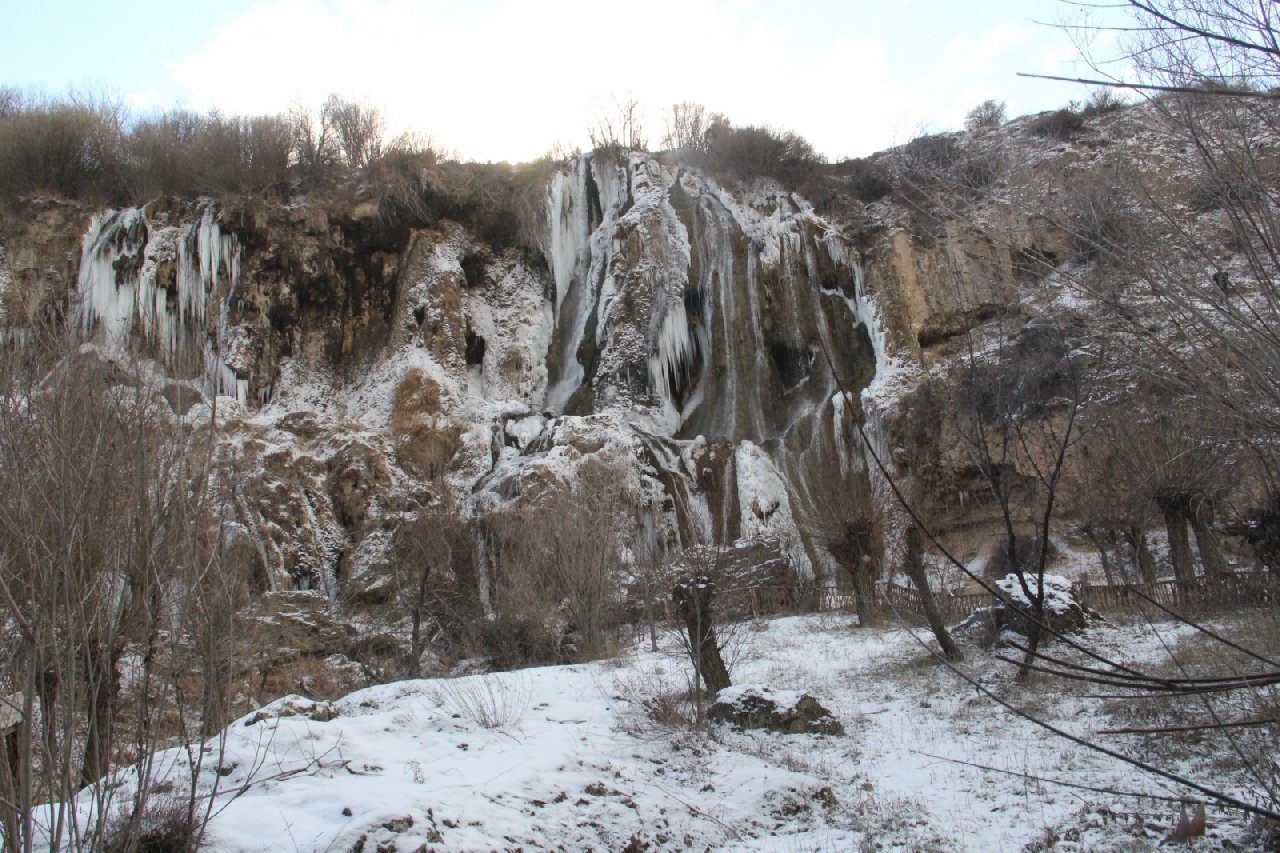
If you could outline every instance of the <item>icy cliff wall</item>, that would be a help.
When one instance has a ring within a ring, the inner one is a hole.
[[[554,274],[556,321],[549,366],[552,378],[544,407],[557,414],[619,413],[626,424],[678,449],[687,464],[679,476],[692,479],[690,489],[704,505],[705,524],[680,523],[682,546],[691,535],[722,544],[743,537],[775,536],[787,544],[797,571],[831,583],[837,570],[827,546],[839,539],[851,517],[869,512],[867,476],[836,393],[840,383],[856,397],[876,375],[879,334],[866,320],[875,315],[862,292],[859,255],[800,198],[773,185],[760,185],[735,194],[695,170],[665,166],[646,154],[583,156],[555,178],[549,193],[548,265]]]
[[[393,530],[444,493],[478,528],[475,574],[481,586],[496,572],[482,532],[484,517],[527,502],[550,482],[571,489],[582,465],[606,463],[637,502],[634,552],[671,553],[683,547],[766,538],[780,542],[796,575],[830,585],[844,569],[831,555],[851,518],[870,511],[870,487],[835,376],[855,399],[877,374],[881,349],[856,250],[797,197],[772,184],[729,189],[697,172],[639,153],[577,157],[553,175],[547,187],[543,258],[495,247],[447,220],[408,229],[322,199],[250,200],[235,208],[167,202],[94,214],[83,228],[67,315],[105,357],[148,358],[191,392],[169,400],[182,418],[193,401],[222,398],[223,436],[243,473],[231,511],[257,542],[259,583],[266,589],[324,588],[338,604],[345,589],[377,590]]]

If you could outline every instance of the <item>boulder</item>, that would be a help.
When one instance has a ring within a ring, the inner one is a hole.
[[[1032,623],[1028,616],[998,599],[993,599],[993,606],[977,609],[953,630],[954,634],[985,648],[997,646],[1007,631],[1025,638],[1031,634]],[[1071,583],[1061,576],[1046,574],[1044,578],[1044,602],[1043,623],[1052,631],[1041,634],[1041,642],[1047,644],[1053,641],[1054,635],[1074,632],[1085,628],[1090,620],[1100,618],[1095,612],[1087,610],[1077,601]],[[1024,593],[1016,575],[1011,573],[995,583],[1017,607],[1030,609],[1031,605]],[[1034,591],[1038,582],[1033,575],[1026,574],[1027,586]]]
[[[1058,575],[1044,574],[1043,579],[1043,623],[1056,633],[1067,633],[1079,630],[1086,626],[1087,613],[1076,599],[1070,581]],[[1011,573],[996,583],[1015,605],[1030,610],[1032,605],[1026,596],[1016,574]],[[1027,616],[1010,607],[998,607],[1002,612],[1002,626],[1025,636],[1030,634],[1032,625]],[[1037,588],[1037,581],[1034,575],[1026,574],[1024,578],[1028,588],[1035,592]]]
[[[727,723],[739,729],[763,729],[787,734],[800,733],[843,734],[844,730],[840,722],[812,696],[798,691],[777,691],[759,685],[729,687],[719,691],[715,702],[708,711],[708,719],[714,722]]]

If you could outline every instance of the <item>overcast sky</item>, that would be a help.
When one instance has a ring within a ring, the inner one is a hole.
[[[1072,42],[1054,23],[1074,19],[1074,4],[1053,0],[883,0],[879,2],[804,0],[641,0],[628,4],[571,0],[220,0],[214,3],[107,0],[11,0],[0,33],[0,82],[59,94],[71,88],[106,92],[125,99],[136,112],[177,105],[235,113],[278,112],[294,103],[317,104],[330,92],[366,99],[383,110],[395,130],[412,127],[469,160],[524,160],[539,156],[555,144],[585,147],[588,126],[617,99],[633,97],[646,106],[649,141],[660,143],[663,113],[676,101],[695,100],[741,124],[767,124],[803,134],[827,157],[859,156],[905,141],[923,128],[935,131],[958,128],[970,107],[987,98],[1006,100],[1011,115],[1053,108],[1085,93],[1080,86],[1016,78],[1015,71],[1064,74],[1079,71]]]

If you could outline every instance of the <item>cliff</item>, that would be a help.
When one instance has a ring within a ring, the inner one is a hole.
[[[1121,287],[1129,271],[1110,269],[1080,240],[1086,214],[1115,187],[1116,164],[1124,163],[1190,227],[1212,232],[1216,213],[1187,207],[1183,162],[1151,108],[1103,114],[1062,138],[1041,133],[1034,117],[972,135],[928,137],[862,164],[893,179],[893,192],[869,192],[849,165],[829,167],[813,185],[823,210],[776,182],[709,175],[673,156],[624,151],[584,155],[549,170],[529,246],[494,239],[473,221],[426,209],[410,214],[355,193],[287,188],[229,199],[158,200],[144,207],[99,211],[49,199],[27,199],[3,233],[4,317],[11,340],[50,317],[78,330],[100,360],[155,365],[156,393],[178,429],[210,428],[236,470],[228,511],[253,547],[246,571],[258,593],[322,590],[333,613],[369,613],[388,603],[398,569],[397,536],[416,519],[446,510],[465,544],[451,547],[450,590],[478,614],[495,615],[538,537],[560,537],[557,519],[575,512],[619,534],[611,561],[627,582],[690,546],[768,541],[785,557],[792,586],[830,592],[844,588],[865,552],[882,576],[895,571],[904,524],[867,448],[896,471],[928,520],[972,556],[1000,522],[961,435],[927,389],[961,384],[1017,351],[1030,366],[1055,345],[1086,353],[1074,363],[1102,364],[1085,343],[1107,327],[1108,307],[1086,294]],[[1065,498],[1057,521],[1063,535],[1084,516],[1083,502]],[[1011,474],[1029,480],[1036,450],[1009,460]],[[537,514],[566,493],[579,501],[550,519]],[[1048,407],[1034,421],[1050,424],[1060,414]],[[1135,215],[1117,200],[1112,219]]]

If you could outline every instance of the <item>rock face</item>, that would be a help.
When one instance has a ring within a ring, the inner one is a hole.
[[[716,701],[708,711],[708,719],[714,722],[726,723],[740,729],[761,729],[788,734],[809,733],[838,735],[845,733],[842,724],[812,696],[795,691],[776,691],[764,686],[753,685],[726,688],[718,692]]]
[[[979,491],[973,464],[921,389],[926,375],[943,382],[963,367],[969,332],[1008,322],[1022,331],[1033,317],[1080,315],[1085,309],[1059,280],[1060,269],[1089,261],[1074,254],[1068,220],[1040,215],[1107,157],[1157,143],[1120,119],[1049,149],[1017,122],[960,146],[975,156],[1004,158],[994,192],[956,214],[924,214],[890,196],[825,219],[806,200],[767,181],[738,186],[643,152],[584,155],[561,166],[546,186],[539,252],[504,248],[447,219],[402,221],[354,200],[282,191],[230,203],[161,201],[139,208],[93,212],[54,202],[31,202],[25,224],[0,232],[0,278],[8,337],[21,338],[46,314],[66,317],[92,345],[97,358],[149,358],[165,377],[161,396],[176,422],[217,425],[224,454],[238,472],[227,511],[245,544],[246,575],[257,592],[320,591],[333,610],[390,596],[394,533],[425,508],[448,505],[472,543],[451,580],[474,596],[486,615],[510,577],[503,519],[535,515],[549,494],[573,491],[603,469],[634,507],[616,563],[629,567],[685,549],[767,541],[789,583],[828,589],[847,582],[850,521],[864,519],[875,565],[891,570],[904,524],[866,452],[867,444],[921,494],[921,512],[943,532],[976,530],[991,520],[990,505],[964,498]],[[1019,331],[1015,343],[1035,351],[1038,338]]]
[[[551,489],[573,489],[581,471],[605,467],[639,508],[626,535],[632,553],[667,554],[695,546],[724,547],[739,541],[769,541],[787,581],[833,586],[842,570],[828,548],[849,515],[870,512],[870,486],[861,452],[852,441],[850,413],[861,418],[858,393],[875,378],[883,350],[875,307],[863,292],[861,255],[800,197],[766,184],[733,192],[695,171],[665,165],[647,154],[577,157],[550,180],[542,256],[491,247],[467,229],[444,220],[411,229],[331,199],[249,197],[224,208],[207,199],[87,213],[72,206],[44,205],[21,232],[3,234],[6,316],[11,335],[32,327],[42,306],[56,306],[104,362],[143,359],[164,379],[163,402],[178,424],[217,424],[225,458],[238,473],[228,490],[228,511],[244,543],[247,582],[258,592],[320,591],[336,611],[350,591],[363,602],[384,596],[393,532],[421,509],[447,500],[475,533],[465,578],[488,613],[504,572],[495,512],[523,513]],[[49,265],[62,252],[62,273]],[[50,282],[74,284],[59,294]]]
[[[852,449],[843,404],[834,397],[839,384],[855,395],[876,376],[879,336],[874,307],[861,292],[861,258],[839,233],[794,194],[767,188],[741,199],[696,172],[664,168],[653,158],[632,154],[624,159],[582,158],[552,181],[547,259],[554,278],[555,324],[547,360],[549,372],[545,406],[557,415],[622,412],[649,447],[650,475],[663,482],[669,500],[688,489],[694,502],[657,526],[669,543],[680,546],[770,535],[786,540],[796,572],[831,582],[837,570],[823,539],[837,516],[869,505],[867,480],[860,452]],[[684,464],[668,467],[678,453]]]

